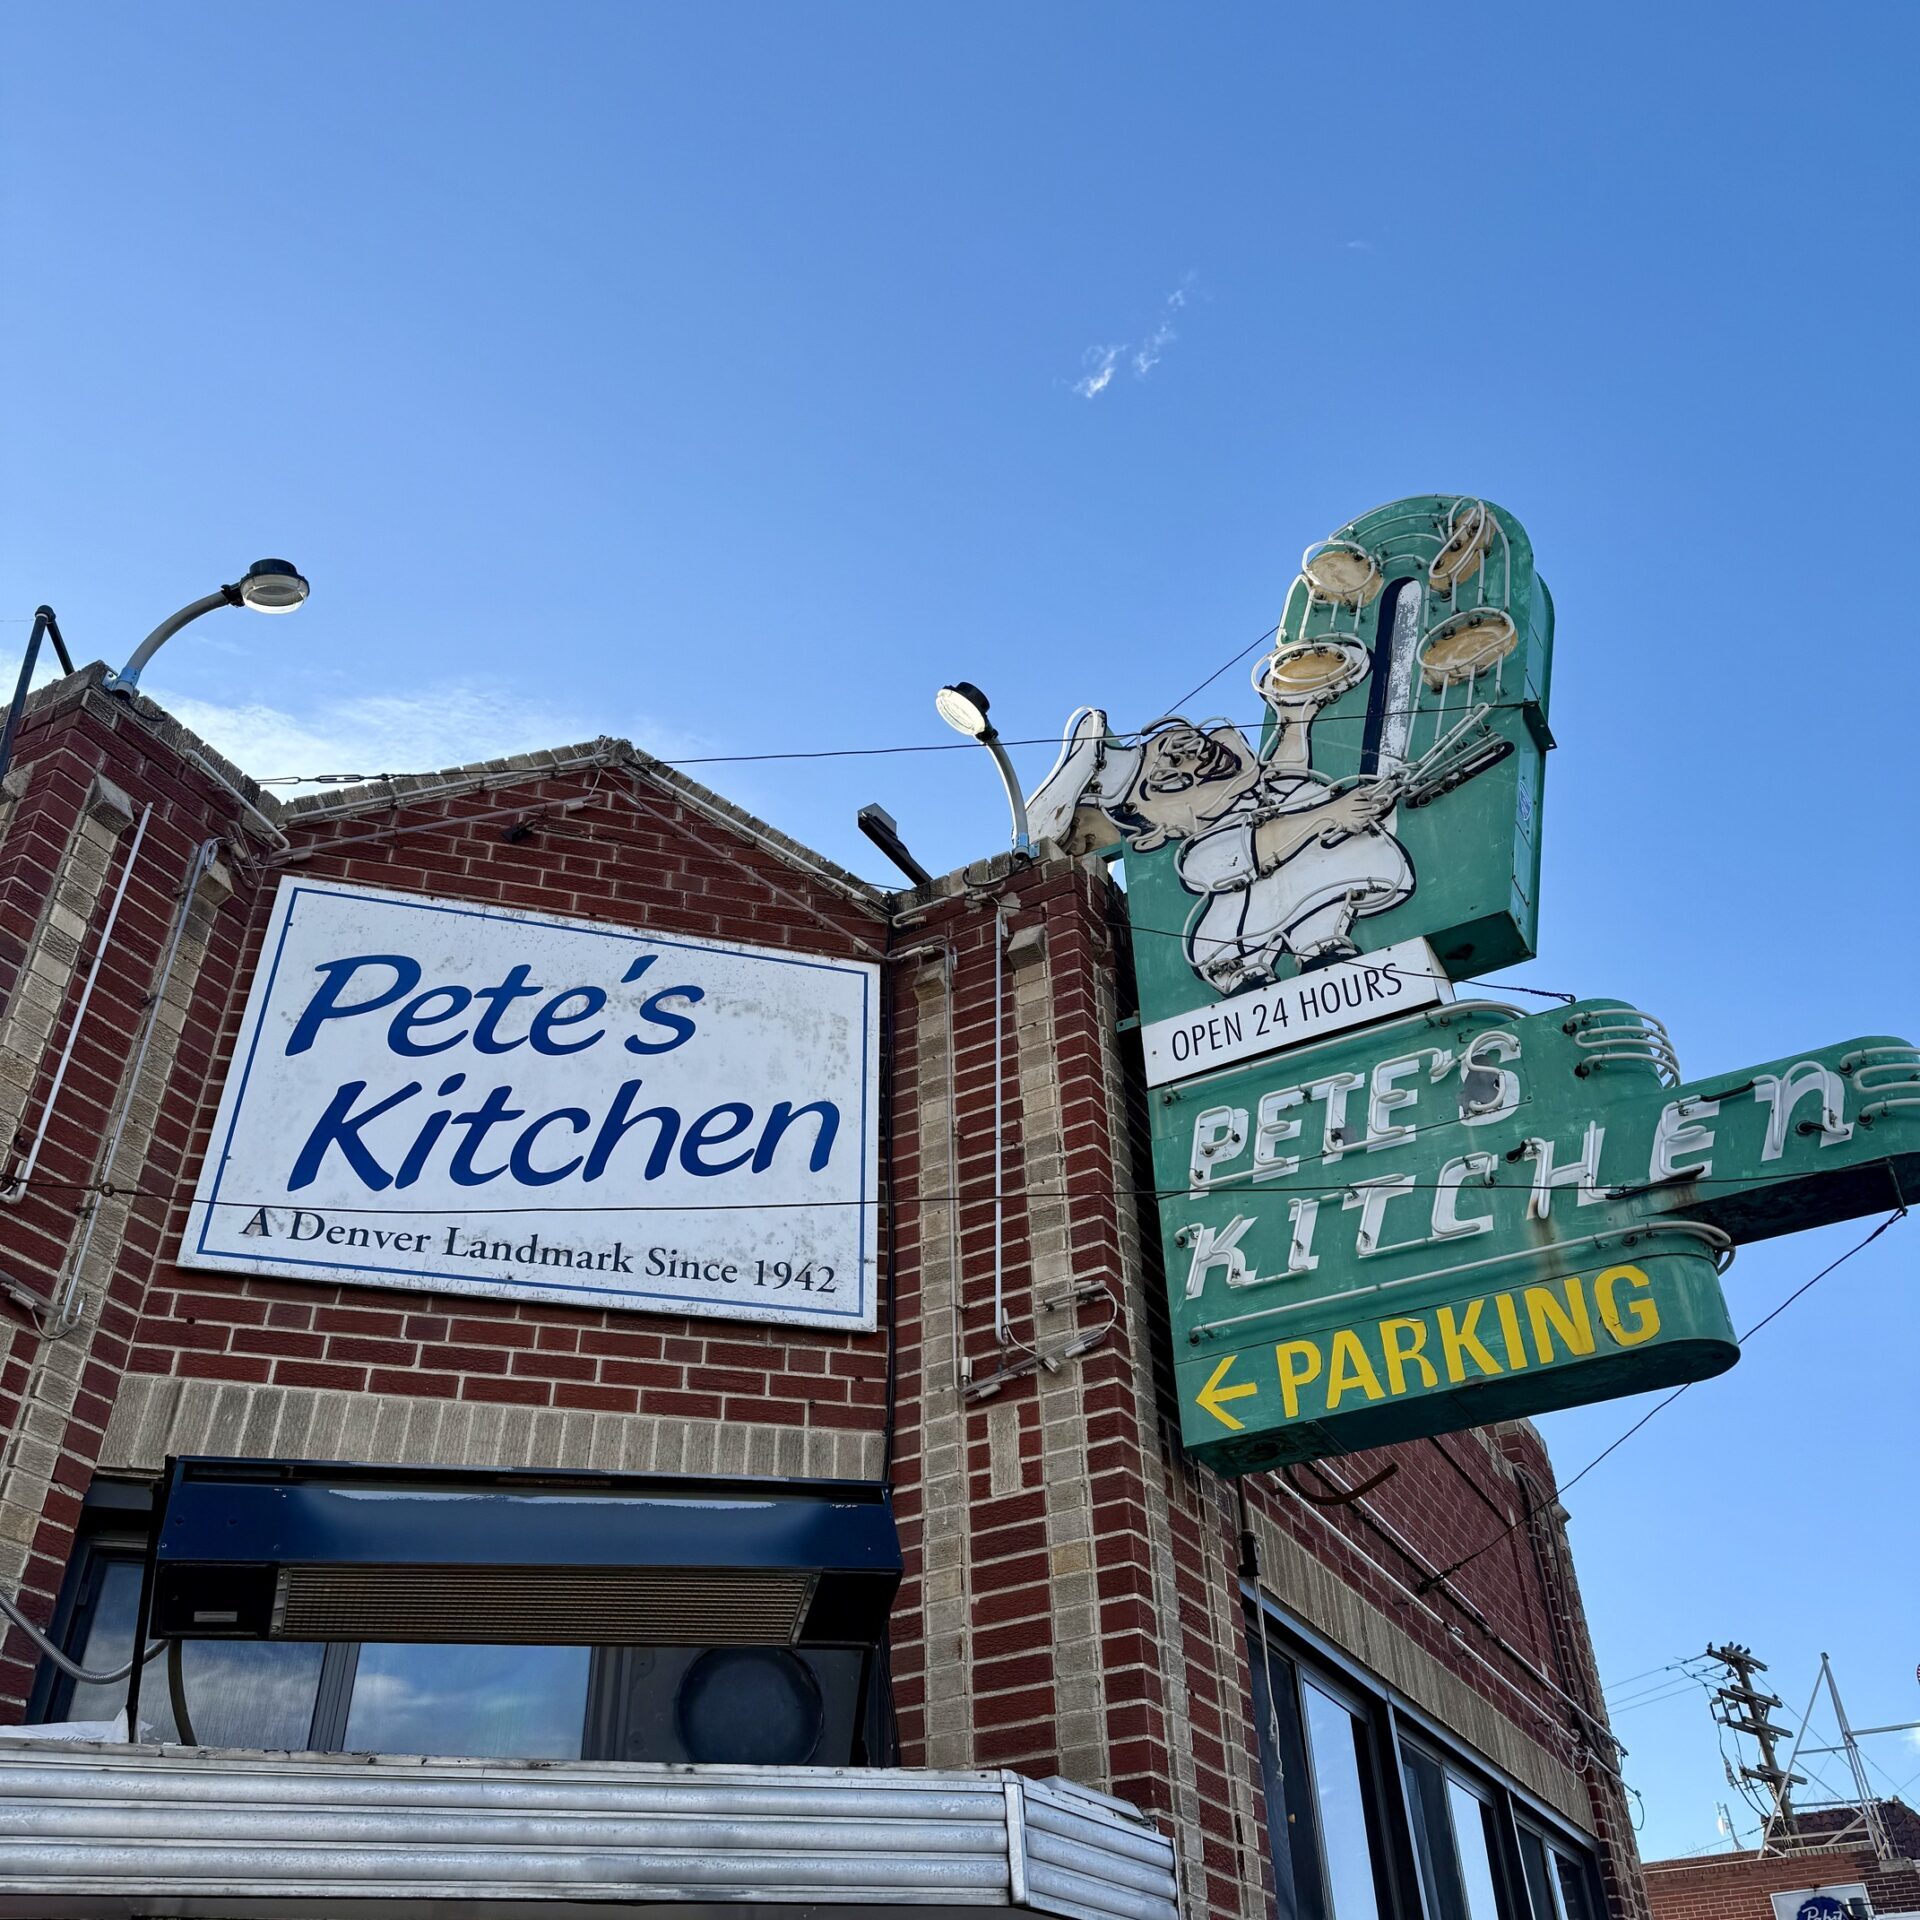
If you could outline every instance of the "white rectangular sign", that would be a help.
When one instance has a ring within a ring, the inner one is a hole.
[[[875,1326],[879,975],[871,964],[710,942],[454,900],[286,877],[281,880],[182,1245],[183,1265],[325,1281],[857,1329]]]
[[[1770,1897],[1775,1920],[1844,1920],[1848,1913],[1848,1901],[1857,1899],[1866,1904],[1868,1898],[1865,1883],[1844,1883],[1802,1890],[1772,1893]],[[1883,1920],[1901,1920],[1900,1916],[1888,1915]]]
[[[1452,999],[1452,991],[1427,940],[1416,938],[1142,1026],[1148,1084],[1157,1086]]]

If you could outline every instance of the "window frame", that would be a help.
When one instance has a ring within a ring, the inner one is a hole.
[[[1529,1838],[1540,1843],[1553,1910],[1546,1915],[1535,1914],[1535,1920],[1596,1920],[1607,1912],[1597,1856],[1588,1850],[1574,1848],[1536,1821],[1516,1815],[1515,1823],[1521,1848],[1522,1877],[1531,1898],[1531,1881],[1526,1877],[1524,1845]],[[1568,1863],[1578,1875],[1586,1911],[1579,1915],[1569,1915],[1556,1869],[1556,1862]]]
[[[108,1567],[127,1564],[144,1576],[149,1561],[156,1490],[151,1484],[96,1477],[87,1491],[46,1636],[69,1658],[79,1660],[92,1626]],[[854,1753],[846,1764],[853,1768],[885,1768],[899,1764],[891,1692],[890,1638],[884,1635],[877,1645],[856,1641],[844,1643],[865,1655],[853,1716]],[[326,1641],[304,1752],[344,1753],[355,1682],[365,1641]],[[581,1759],[596,1765],[612,1757],[595,1753],[596,1737],[615,1717],[619,1648],[592,1644],[580,1730]],[[28,1693],[24,1717],[28,1726],[64,1720],[79,1683],[42,1655]],[[166,1700],[165,1658],[156,1658],[143,1677],[142,1700]]]
[[[1410,1752],[1438,1770],[1449,1837],[1455,1852],[1455,1872],[1459,1873],[1460,1834],[1452,1796],[1456,1787],[1479,1803],[1491,1843],[1489,1850],[1498,1920],[1528,1920],[1532,1913],[1531,1890],[1524,1873],[1510,1788],[1450,1742],[1443,1745],[1424,1732],[1412,1734],[1401,1732],[1398,1750],[1403,1759]],[[1465,1885],[1462,1877],[1463,1920],[1477,1920],[1466,1906]],[[1425,1877],[1420,1882],[1424,1907]],[[1429,1916],[1429,1920],[1443,1920],[1442,1916]]]
[[[1298,1622],[1245,1579],[1241,1584],[1250,1665],[1262,1668],[1262,1636],[1272,1655],[1275,1680],[1283,1661],[1294,1677],[1295,1695],[1305,1681],[1318,1686],[1363,1720],[1369,1733],[1362,1789],[1367,1797],[1376,1891],[1382,1913],[1422,1920],[1447,1920],[1429,1909],[1414,1820],[1403,1771],[1403,1754],[1410,1748],[1439,1769],[1443,1790],[1451,1778],[1480,1801],[1490,1816],[1495,1900],[1502,1920],[1586,1920],[1605,1913],[1597,1842],[1520,1783],[1473,1751],[1451,1732],[1320,1634]],[[1567,1917],[1557,1883],[1553,1885],[1556,1912],[1536,1916],[1522,1852],[1522,1833],[1539,1838],[1551,1875],[1556,1853],[1578,1871],[1588,1914]],[[1293,1886],[1293,1865],[1274,1859],[1275,1812],[1270,1806],[1266,1831],[1278,1920],[1298,1920],[1304,1915]],[[1253,1678],[1257,1750],[1264,1788],[1270,1777],[1267,1726],[1257,1706],[1266,1682],[1258,1671]],[[1325,1844],[1316,1830],[1315,1843],[1324,1862]],[[1447,1809],[1449,1839],[1454,1834],[1450,1799]]]
[[[99,1583],[107,1566],[124,1558],[144,1566],[152,1523],[152,1489],[146,1486],[96,1479],[88,1489],[46,1635],[71,1659],[75,1643],[83,1644],[101,1595]],[[25,1722],[37,1724],[63,1719],[78,1683],[43,1656],[37,1663],[25,1710]]]
[[[107,1568],[121,1565],[144,1571],[148,1551],[146,1538],[121,1524],[84,1528],[75,1545],[48,1635],[69,1659],[81,1661],[102,1589],[102,1578]],[[318,1642],[324,1648],[304,1748],[307,1752],[344,1752],[347,1721],[362,1643],[355,1641]],[[43,1657],[38,1665],[25,1716],[28,1725],[67,1719],[79,1682]],[[142,1700],[166,1702],[165,1660],[157,1657],[143,1678]],[[583,1714],[583,1748],[587,1722]]]
[[[1409,1874],[1414,1862],[1402,1843],[1406,1829],[1396,1771],[1386,1763],[1392,1751],[1391,1708],[1383,1695],[1356,1682],[1351,1674],[1300,1648],[1297,1637],[1275,1629],[1285,1625],[1269,1610],[1248,1612],[1256,1700],[1266,1691],[1269,1673],[1277,1683],[1284,1668],[1293,1694],[1292,1753],[1281,1755],[1282,1777],[1288,1760],[1300,1762],[1312,1796],[1312,1845],[1321,1880],[1303,1909],[1296,1877],[1295,1854],[1301,1844],[1290,1835],[1285,1866],[1275,1854],[1276,1813],[1297,1830],[1297,1815],[1285,1805],[1284,1789],[1276,1810],[1263,1719],[1259,1726],[1258,1757],[1268,1804],[1269,1865],[1274,1875],[1278,1920],[1308,1920],[1311,1913],[1327,1920],[1329,1882],[1326,1847],[1302,1689],[1311,1684],[1353,1715],[1364,1745],[1356,1755],[1378,1914],[1386,1920],[1405,1912],[1405,1889],[1418,1884]],[[1264,1658],[1258,1635],[1264,1623],[1270,1660]]]

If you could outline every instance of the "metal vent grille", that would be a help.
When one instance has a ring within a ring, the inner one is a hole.
[[[641,1568],[373,1567],[335,1565],[282,1568],[275,1597],[273,1635],[293,1639],[357,1639],[518,1644],[773,1645],[797,1640],[817,1576],[807,1572]]]

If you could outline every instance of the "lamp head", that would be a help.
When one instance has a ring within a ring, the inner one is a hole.
[[[275,557],[257,560],[237,584],[237,594],[240,601],[253,610],[273,614],[284,614],[295,610],[309,597],[309,583],[290,562]]]
[[[957,731],[975,740],[984,740],[992,734],[988,697],[973,683],[961,681],[941,687],[936,696],[936,707],[942,718]]]

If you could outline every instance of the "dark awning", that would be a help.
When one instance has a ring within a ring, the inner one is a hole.
[[[173,1461],[161,1494],[152,1629],[160,1636],[704,1645],[873,1640],[881,1633],[903,1566],[886,1487],[855,1481],[780,1481],[513,1470],[415,1469],[336,1463],[194,1458]]]

